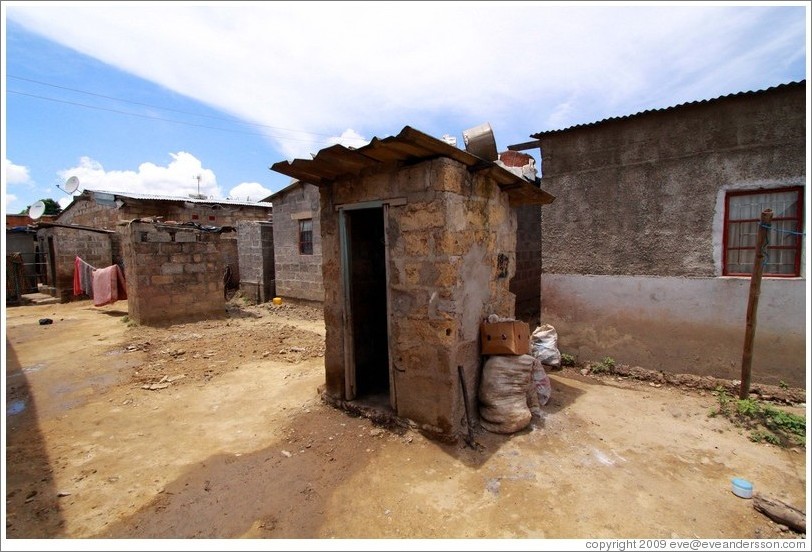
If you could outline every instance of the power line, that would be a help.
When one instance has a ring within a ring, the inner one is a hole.
[[[55,88],[107,99],[130,104],[179,113],[208,118],[267,128],[277,130],[282,130],[292,132],[297,132],[320,136],[331,137],[333,136],[330,134],[319,133],[302,130],[279,127],[257,123],[247,122],[234,117],[223,117],[201,114],[193,112],[154,105],[96,93],[84,90],[67,87],[41,81],[11,75],[7,75],[8,78],[29,82]]]
[[[289,140],[315,144],[327,143],[327,140],[312,140],[276,135],[268,133],[263,133],[246,131],[216,127],[194,123],[124,111],[115,109],[99,107],[66,100],[62,100],[13,90],[7,90],[7,93],[20,95],[53,102],[60,103],[102,111],[142,118],[178,124],[195,127],[247,135],[266,136],[282,140]],[[294,131],[297,132],[307,132],[305,131]]]

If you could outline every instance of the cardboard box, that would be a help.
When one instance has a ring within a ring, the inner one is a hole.
[[[527,323],[519,321],[514,321],[490,323],[486,321],[481,324],[481,354],[486,355],[518,355],[529,354],[529,327]]]

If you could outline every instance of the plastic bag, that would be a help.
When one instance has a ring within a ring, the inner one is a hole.
[[[530,343],[531,355],[544,364],[556,368],[560,368],[561,364],[561,355],[557,347],[557,333],[554,327],[548,324],[544,324],[536,328],[530,336]]]
[[[533,365],[532,376],[533,387],[536,394],[539,405],[542,406],[546,405],[550,398],[552,391],[551,381],[543,367],[541,362],[537,360]]]

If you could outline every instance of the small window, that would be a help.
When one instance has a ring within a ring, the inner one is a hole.
[[[192,220],[197,220],[199,219],[199,215],[195,214],[194,214],[191,216]]]
[[[303,255],[313,255],[313,242],[312,219],[303,219],[299,221],[299,252]]]
[[[771,229],[768,235],[766,254],[763,274],[771,276],[796,277],[800,275],[803,223],[803,187],[795,187],[770,190],[764,190],[741,192],[729,192],[726,197],[724,237],[723,275],[748,276],[752,274],[753,265],[756,253],[755,249],[762,211],[768,208],[773,211]]]

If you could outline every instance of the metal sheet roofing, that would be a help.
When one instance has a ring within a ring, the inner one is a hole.
[[[788,88],[805,87],[807,80],[803,80],[782,84],[761,90],[734,93],[710,99],[687,102],[664,108],[647,110],[624,116],[612,117],[589,123],[580,124],[560,129],[544,131],[529,135],[536,139],[553,134],[566,132],[600,125],[609,122],[634,118],[649,114],[669,111],[689,106],[713,103],[731,98],[747,96],[757,95]],[[529,147],[532,143],[520,145]]]
[[[297,159],[275,163],[270,168],[275,171],[305,182],[320,186],[328,185],[341,178],[357,176],[365,169],[379,167],[389,164],[407,164],[446,156],[463,164],[472,172],[486,172],[508,196],[512,205],[531,204],[550,204],[555,197],[524,179],[492,162],[479,157],[410,127],[406,125],[398,135],[381,139],[373,138],[369,144],[357,149],[336,145],[321,150],[311,159]]]
[[[86,189],[85,192],[92,194],[105,194],[117,197],[144,200],[183,202],[212,205],[216,204],[221,205],[228,205],[254,207],[272,208],[272,203],[260,201],[254,202],[226,199],[219,199],[209,198],[203,199],[193,198],[186,196],[177,196],[150,194],[145,194],[126,192],[121,192],[102,190],[96,190]]]

